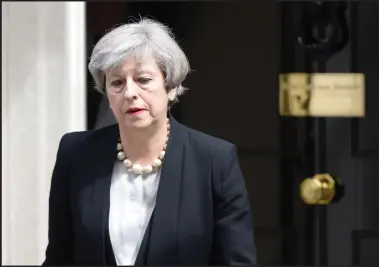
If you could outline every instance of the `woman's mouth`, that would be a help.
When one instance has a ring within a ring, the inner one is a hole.
[[[127,114],[134,115],[138,115],[144,111],[146,110],[142,108],[130,108],[127,110]]]

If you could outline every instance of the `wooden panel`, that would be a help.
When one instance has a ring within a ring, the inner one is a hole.
[[[352,233],[352,241],[353,245],[352,258],[352,264],[362,266],[379,266],[379,253],[378,255],[379,247],[379,237],[378,232],[374,231],[360,230],[354,230]]]
[[[269,266],[280,265],[282,262],[282,244],[280,235],[276,236],[262,236],[258,235],[256,238],[257,255],[258,261],[259,266]]]
[[[182,99],[183,120],[190,126],[233,142],[242,147],[277,148],[279,140],[278,135],[279,118],[277,112],[277,55],[275,14],[275,4],[262,5],[251,1],[238,3],[222,2],[213,3],[207,2],[198,3],[197,16],[195,21],[190,16],[191,29],[189,29],[186,42],[187,54],[195,71],[190,75],[187,84],[190,89]],[[240,14],[225,22],[224,18],[233,14]],[[245,31],[248,24],[249,31]],[[186,24],[190,21],[182,21]]]
[[[280,194],[280,189],[278,169],[278,159],[274,158],[264,158],[244,156],[240,156],[240,163],[246,182],[246,184],[250,199],[253,212],[254,224],[258,227],[262,226],[272,228],[280,228],[280,212],[279,208],[280,200],[279,198]]]
[[[377,3],[360,3],[358,8],[353,9],[354,14],[360,23],[352,23],[351,60],[351,72],[357,72],[364,73],[366,81],[366,116],[361,119],[352,119],[351,124],[351,140],[352,156],[363,158],[370,157],[378,157],[379,131],[379,105],[378,107],[379,91],[378,89],[379,85],[379,49],[378,51],[379,42],[379,38],[373,38],[373,36],[378,36],[379,27]]]

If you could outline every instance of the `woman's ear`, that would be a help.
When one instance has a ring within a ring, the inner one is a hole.
[[[174,101],[176,96],[176,90],[177,92],[176,87],[175,89],[171,89],[168,94],[168,97],[169,101]]]

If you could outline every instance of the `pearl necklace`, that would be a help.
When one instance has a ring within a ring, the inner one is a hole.
[[[125,154],[123,151],[123,147],[119,137],[119,139],[117,145],[117,156],[118,160],[120,160],[128,170],[129,171],[137,175],[146,174],[144,175],[150,174],[157,171],[162,165],[166,150],[169,137],[170,127],[169,121],[167,118],[167,136],[165,144],[162,149],[158,157],[154,160],[152,164],[144,166],[140,164],[136,163],[132,163],[129,159],[127,159]]]

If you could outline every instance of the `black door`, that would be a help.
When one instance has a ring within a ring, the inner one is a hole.
[[[281,72],[288,73],[300,72],[353,73],[364,73],[366,93],[365,98],[366,111],[364,118],[345,117],[307,118],[281,117],[282,174],[283,187],[283,215],[285,219],[286,228],[293,228],[293,232],[285,237],[284,245],[283,263],[292,264],[349,265],[364,265],[379,266],[379,160],[378,156],[379,118],[379,22],[378,17],[379,5],[375,3],[351,2],[318,3],[314,2],[301,3],[281,2],[282,28]],[[299,186],[303,180],[318,174],[330,174],[338,183],[336,200],[326,205],[307,205],[299,196]],[[334,33],[340,35],[333,38]]]

